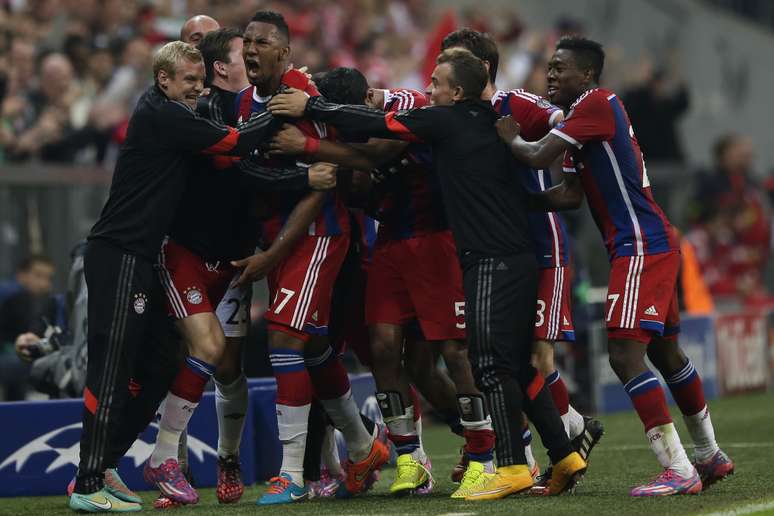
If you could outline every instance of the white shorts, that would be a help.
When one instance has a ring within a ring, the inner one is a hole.
[[[252,285],[247,285],[238,287],[230,287],[217,307],[216,313],[226,337],[247,337],[250,322],[250,307],[252,296]],[[235,277],[236,279],[239,275],[239,271]]]

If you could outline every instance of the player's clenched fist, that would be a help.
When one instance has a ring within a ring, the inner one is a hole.
[[[337,166],[329,163],[319,162],[313,164],[309,169],[309,187],[315,190],[326,190],[334,188],[336,186],[337,170]]]
[[[298,118],[303,116],[309,96],[305,91],[292,88],[288,88],[287,90],[274,96],[267,106],[269,111],[275,116],[285,116],[293,118]]]
[[[495,125],[499,136],[504,142],[509,143],[520,133],[520,125],[510,116],[504,116],[496,121]]]
[[[303,154],[308,148],[307,140],[311,138],[304,135],[299,128],[286,122],[282,127],[273,137],[269,145],[269,155],[296,155]]]

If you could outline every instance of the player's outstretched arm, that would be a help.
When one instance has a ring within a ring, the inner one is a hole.
[[[379,165],[374,160],[370,159],[368,155],[346,144],[304,135],[299,128],[291,124],[284,124],[281,130],[275,134],[269,145],[269,155],[304,155],[316,160],[337,164],[344,167],[359,170],[369,171]]]
[[[177,150],[217,155],[246,156],[260,145],[268,140],[269,136],[275,131],[281,122],[269,113],[255,115],[237,129],[217,123],[202,117],[185,104],[175,101],[165,103],[157,118],[160,128],[160,134],[166,144]]]
[[[275,192],[304,190],[308,188],[315,190],[325,190],[335,186],[335,167],[322,170],[320,165],[315,164],[311,166],[302,163],[298,163],[282,166],[277,165],[267,166],[259,160],[249,157],[239,161],[236,165],[244,183],[249,186],[264,191],[270,191]]]
[[[584,196],[584,191],[577,173],[563,173],[563,179],[559,184],[539,193],[530,194],[530,208],[541,211],[562,211],[576,209],[581,206]]]
[[[232,286],[247,284],[262,279],[279,263],[290,253],[297,242],[307,231],[310,224],[315,220],[323,206],[327,195],[327,192],[311,192],[297,203],[284,225],[268,250],[264,251],[243,259],[230,262],[233,266],[243,268],[239,277]]]
[[[520,135],[520,126],[512,117],[508,116],[499,119],[496,123],[496,129],[501,139],[508,145],[516,158],[533,168],[547,168],[572,145],[565,140],[551,133],[546,134],[543,138],[535,142],[525,141]]]
[[[417,141],[424,138],[424,132],[429,134],[433,125],[429,110],[410,110],[399,115],[393,112],[386,113],[382,111],[358,105],[344,105],[329,103],[321,97],[303,97],[307,94],[289,88],[285,93],[275,95],[267,107],[276,116],[300,117],[306,116],[314,120],[328,123],[335,126],[345,133],[358,136]]]

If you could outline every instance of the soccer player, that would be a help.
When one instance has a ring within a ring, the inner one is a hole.
[[[246,155],[264,140],[273,122],[271,115],[256,116],[238,130],[201,119],[193,112],[203,88],[204,69],[200,52],[184,42],[173,42],[166,45],[153,57],[154,83],[141,97],[130,120],[126,142],[119,155],[108,200],[90,235],[85,257],[85,273],[89,291],[88,362],[79,465],[74,492],[69,501],[71,509],[86,511],[134,511],[142,509],[139,504],[121,501],[103,487],[103,475],[107,465],[110,444],[117,441],[130,392],[129,380],[132,376],[137,351],[153,331],[153,320],[160,311],[160,290],[153,264],[164,236],[169,230],[190,171],[189,162],[192,156],[203,154]]]
[[[622,383],[644,425],[650,445],[664,470],[656,479],[631,491],[631,496],[660,496],[696,493],[733,472],[734,464],[718,447],[699,376],[694,367],[678,345],[679,319],[676,285],[680,262],[679,244],[675,231],[653,198],[642,154],[622,102],[616,94],[598,86],[604,62],[604,52],[600,44],[586,38],[561,38],[549,63],[547,79],[549,100],[568,110],[567,118],[537,142],[527,142],[519,134],[519,125],[511,118],[503,118],[497,122],[498,131],[517,157],[536,168],[546,167],[564,153],[563,182],[541,193],[546,208],[558,210],[578,207],[585,191],[593,215],[605,242],[611,263],[606,312],[610,364]],[[668,410],[662,386],[644,361],[646,355],[664,377],[682,413],[695,445],[695,463],[689,462]]]
[[[556,341],[575,341],[570,302],[571,294],[570,268],[571,260],[568,237],[564,221],[558,213],[532,211],[528,215],[530,233],[535,244],[535,253],[540,267],[533,351],[533,362],[545,379],[569,437],[582,458],[586,459],[603,434],[603,427],[598,420],[582,416],[570,404],[567,388],[554,363],[554,347]],[[482,94],[482,99],[489,102],[501,116],[510,116],[521,125],[522,134],[529,139],[539,139],[564,118],[564,113],[545,99],[522,90],[501,91],[495,85],[499,61],[499,53],[495,42],[487,35],[471,29],[461,29],[447,35],[442,42],[441,49],[460,47],[465,48],[484,61],[489,74],[489,81]],[[551,186],[550,170],[539,169],[520,176],[526,189],[533,193],[542,192]],[[546,487],[551,473],[550,466],[537,482],[537,487]],[[529,448],[527,456],[534,473],[538,469]],[[525,428],[525,446],[530,447],[531,434]]]
[[[497,117],[490,105],[479,100],[487,81],[487,72],[482,62],[466,50],[451,48],[440,55],[432,77],[431,106],[407,111],[386,113],[361,106],[329,104],[319,97],[308,97],[297,89],[276,96],[268,107],[277,116],[304,116],[334,125],[343,133],[356,135],[427,142],[431,146],[435,170],[440,180],[446,212],[463,270],[463,285],[466,301],[466,329],[470,354],[477,385],[486,398],[498,438],[496,444],[498,467],[496,473],[480,472],[476,487],[472,487],[465,500],[496,499],[529,489],[533,484],[517,425],[522,424],[522,406],[539,431],[554,463],[550,492],[556,495],[570,487],[585,470],[587,464],[573,450],[542,378],[530,363],[537,285],[537,266],[527,232],[525,192],[514,172],[519,173],[518,164],[498,140],[493,124]],[[474,408],[469,405],[468,410],[487,410],[484,406]]]
[[[256,254],[255,260],[265,259],[271,263],[272,272],[268,277],[271,302],[265,316],[268,323],[270,358],[277,381],[277,411],[280,440],[283,444],[283,461],[280,474],[272,479],[268,492],[259,500],[260,504],[288,503],[307,499],[309,492],[303,481],[303,462],[310,407],[313,394],[317,396],[334,424],[344,434],[349,454],[345,487],[349,494],[360,493],[369,474],[388,460],[388,449],[366,429],[352,396],[348,376],[339,357],[328,344],[326,338],[332,286],[346,254],[349,243],[349,215],[339,195],[332,191],[326,198],[320,214],[308,228],[308,232],[294,248],[292,254],[280,261],[268,253]],[[236,104],[240,118],[247,119],[255,113],[265,113],[267,103],[282,86],[297,86],[316,96],[316,90],[306,76],[295,70],[287,70],[290,51],[290,34],[284,18],[276,12],[258,11],[243,33],[244,48],[243,54],[250,87],[239,93]],[[264,240],[271,241],[282,237],[276,233],[286,215],[307,192],[300,191],[273,198],[275,212],[264,225]],[[287,161],[257,153],[242,163],[249,169],[287,167]],[[298,125],[310,139],[310,144],[327,135],[327,127],[302,120]]]
[[[367,147],[359,148],[376,160],[371,166],[396,167],[401,171],[387,176],[376,188],[380,200],[376,216],[380,222],[366,289],[366,321],[370,327],[372,368],[378,390],[376,397],[398,454],[396,478],[391,487],[391,493],[428,492],[433,487],[430,462],[422,447],[418,421],[419,408],[407,369],[404,353],[405,328],[409,322],[417,319],[425,342],[405,343],[405,348],[423,346],[422,350],[412,349],[413,358],[421,360],[419,354],[427,354],[429,361],[433,360],[432,346],[437,346],[446,363],[455,388],[451,395],[458,401],[460,421],[465,431],[466,447],[484,469],[493,472],[494,434],[490,419],[485,413],[484,400],[474,381],[465,345],[464,298],[461,273],[452,235],[448,229],[437,178],[431,168],[432,160],[429,146],[422,144],[373,139]],[[327,73],[322,82],[330,98],[333,93],[334,100],[363,105],[389,112],[421,107],[428,104],[426,97],[416,90],[385,90],[370,88],[364,76],[355,69],[339,68]],[[451,497],[464,498],[473,478],[479,478],[475,466],[467,480]],[[336,160],[336,155],[324,153],[332,144],[325,142],[313,156],[317,159]],[[288,139],[285,129],[272,140],[271,148],[276,148],[277,139]],[[433,373],[435,366],[422,372]]]
[[[189,355],[174,381],[166,398],[154,449],[144,471],[146,479],[155,483],[170,501],[186,504],[198,502],[198,494],[179,474],[178,443],[214,369],[220,363],[227,347],[224,330],[236,314],[236,310],[221,310],[219,319],[216,310],[231,282],[241,275],[231,262],[253,252],[258,236],[257,223],[250,223],[251,200],[257,195],[252,187],[255,177],[245,177],[234,170],[217,170],[217,164],[205,159],[192,165],[192,171],[169,235],[162,245],[158,267],[170,310],[189,349]],[[233,342],[228,363],[215,378],[219,432],[217,497],[221,503],[232,503],[240,499],[243,489],[239,469],[238,451],[247,404],[247,383],[241,372],[241,347]],[[236,94],[247,82],[241,55],[242,47],[241,32],[227,29],[219,29],[208,34],[200,41],[203,51],[208,96],[199,98],[197,113],[218,124],[237,125],[232,109]],[[314,217],[323,200],[323,194],[316,194],[295,208],[301,212],[288,220],[297,222],[285,225],[294,235],[275,242],[285,255]],[[297,187],[300,179],[306,186],[307,176],[322,168],[333,173],[332,166],[317,164],[310,168],[299,166],[296,174],[280,174],[272,184],[258,183],[259,188]],[[153,506],[164,507],[167,503],[159,498]],[[231,167],[231,160],[226,158],[226,169]]]

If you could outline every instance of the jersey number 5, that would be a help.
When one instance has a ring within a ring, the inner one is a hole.
[[[459,317],[460,315],[463,319],[463,323],[456,322],[456,328],[461,329],[465,329],[466,325],[464,320],[465,312],[465,301],[461,302],[455,302],[454,305],[455,312],[455,316]]]

